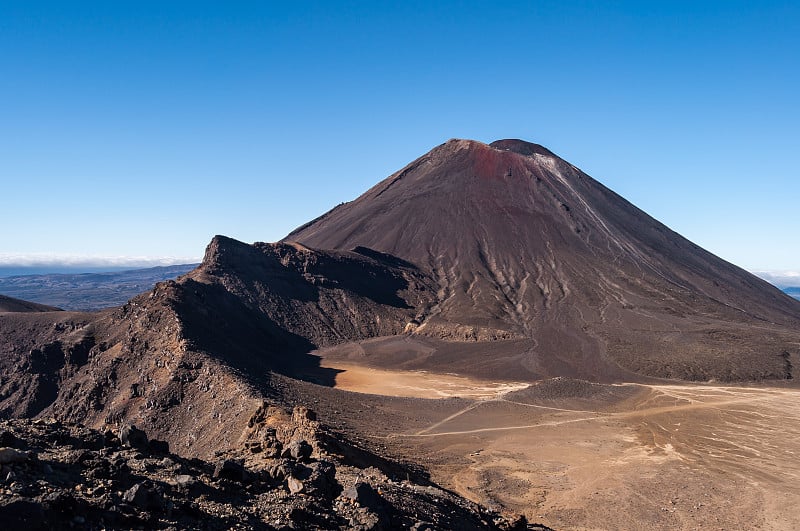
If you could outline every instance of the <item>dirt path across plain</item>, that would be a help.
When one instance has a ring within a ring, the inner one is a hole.
[[[476,501],[498,508],[525,513],[532,520],[560,529],[748,529],[783,530],[800,529],[800,401],[800,390],[766,386],[736,386],[680,384],[658,385],[625,384],[640,391],[622,401],[576,401],[569,398],[518,401],[505,398],[518,384],[508,389],[447,374],[445,380],[457,377],[457,396],[476,398],[471,404],[426,426],[381,436],[400,453],[414,452],[430,468],[434,480]],[[352,378],[337,379],[337,385],[348,390],[351,381],[359,384],[349,389],[391,395],[401,389],[405,396],[452,396],[447,389],[431,389],[443,375],[398,371],[378,371],[348,367]]]

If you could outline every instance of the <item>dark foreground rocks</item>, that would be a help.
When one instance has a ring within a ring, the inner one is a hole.
[[[6,446],[0,448],[0,517],[3,530],[72,529],[365,529],[544,529],[528,525],[523,518],[507,517],[487,510],[434,485],[414,481],[412,473],[401,474],[402,467],[370,454],[334,437],[315,420],[312,412],[299,407],[292,413],[267,405],[257,411],[239,449],[223,452],[215,462],[184,458],[148,444],[147,437],[132,425],[104,432],[51,420],[16,420],[0,422],[0,439]]]

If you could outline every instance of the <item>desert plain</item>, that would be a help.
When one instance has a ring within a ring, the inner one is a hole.
[[[797,486],[800,475],[800,388],[782,383],[739,384],[662,382],[593,383],[564,377],[531,384],[425,371],[380,368],[341,359],[322,351],[322,367],[337,370],[335,388],[364,394],[364,403],[379,404],[348,422],[351,428],[396,456],[412,456],[429,470],[434,481],[462,496],[495,509],[524,513],[529,520],[559,529],[800,529],[800,490]],[[415,398],[414,406],[387,397]],[[375,407],[383,411],[376,419]]]

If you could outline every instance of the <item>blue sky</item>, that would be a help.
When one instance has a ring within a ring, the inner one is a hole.
[[[379,180],[449,138],[521,138],[543,144],[699,245],[749,270],[800,271],[800,179],[795,161],[800,150],[800,5],[796,2],[414,2],[88,2],[4,2],[0,2],[0,226],[0,264],[35,259],[137,263],[151,259],[182,261],[199,258],[213,234],[225,234],[246,241],[273,241],[344,200],[351,200]]]

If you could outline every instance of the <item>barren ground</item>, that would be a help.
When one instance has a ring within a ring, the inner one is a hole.
[[[323,365],[341,370],[335,385],[341,389],[393,396],[472,398],[455,410],[428,408],[442,413],[432,422],[426,413],[398,429],[371,432],[374,438],[381,438],[390,451],[415,456],[431,470],[432,479],[462,495],[496,508],[525,513],[530,519],[560,529],[800,529],[800,461],[800,390],[791,387],[678,384],[631,384],[601,385],[565,380],[547,381],[521,392],[519,383],[483,381],[461,376],[368,368],[325,358]]]
[[[441,374],[424,371],[407,371],[387,370],[340,362],[333,364],[323,361],[320,367],[336,369],[342,371],[336,375],[336,387],[350,391],[362,393],[404,397],[429,398],[442,398],[455,397],[479,399],[490,399],[507,392],[526,388],[530,384],[518,382],[484,381],[453,374]]]

